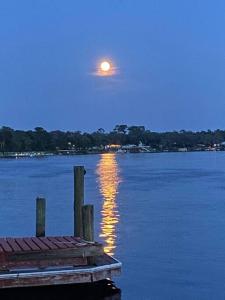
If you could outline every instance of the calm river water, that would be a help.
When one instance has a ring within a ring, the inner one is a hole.
[[[103,241],[105,246],[105,251],[119,259],[123,264],[122,277],[115,278],[116,286],[122,289],[122,299],[134,300],[189,299],[203,300],[212,299],[218,300],[225,299],[225,152],[197,153],[126,154],[111,154],[45,158],[37,159],[0,160],[0,236],[14,236],[35,235],[35,197],[44,196],[47,200],[47,235],[70,235],[73,231],[73,165],[84,165],[87,172],[85,176],[85,202],[95,205],[95,219],[96,239]]]

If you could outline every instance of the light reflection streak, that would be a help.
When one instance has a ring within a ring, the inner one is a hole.
[[[102,216],[100,237],[104,240],[105,243],[104,252],[110,255],[114,255],[116,247],[116,241],[117,237],[116,228],[119,221],[119,214],[116,199],[118,192],[118,186],[120,182],[119,171],[118,165],[116,159],[116,153],[106,153],[101,155],[101,157],[97,167],[97,173],[99,176],[99,188],[103,199],[103,203],[101,213]]]

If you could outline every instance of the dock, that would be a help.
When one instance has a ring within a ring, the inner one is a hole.
[[[0,289],[26,287],[59,285],[91,283],[113,278],[121,273],[121,263],[114,258],[104,253],[104,249],[101,243],[94,241],[94,214],[92,205],[84,205],[84,177],[85,171],[83,167],[74,167],[74,236],[45,236],[45,218],[46,200],[43,198],[37,198],[36,203],[36,236],[32,237],[5,237],[0,238]]]

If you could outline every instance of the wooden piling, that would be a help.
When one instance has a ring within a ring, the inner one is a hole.
[[[84,205],[82,208],[83,227],[83,238],[87,241],[94,241],[94,206],[92,205]]]
[[[36,201],[36,236],[39,237],[44,237],[45,235],[45,218],[46,202],[45,198],[37,198]]]
[[[83,230],[82,211],[82,207],[84,203],[84,177],[85,171],[83,166],[75,166],[74,169],[74,236],[81,237],[82,239],[83,235]]]

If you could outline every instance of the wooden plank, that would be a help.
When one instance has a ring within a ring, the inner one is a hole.
[[[73,247],[77,247],[77,244],[81,243],[77,241],[76,238],[67,236],[63,238],[65,239],[73,245],[75,246]],[[80,240],[81,242],[81,239]]]
[[[33,277],[22,278],[24,277],[19,277],[11,279],[0,279],[0,288],[21,287],[37,286],[56,285],[69,284],[80,283],[84,283],[91,282],[92,277],[90,273],[73,274],[69,274],[69,271],[67,275],[53,275],[39,276],[32,278]]]
[[[27,251],[32,250],[29,246],[29,245],[25,243],[25,241],[21,238],[16,238],[15,240],[19,245],[23,251],[24,250]]]
[[[75,242],[78,244],[84,243],[87,244],[89,243],[83,239],[82,239],[78,237],[75,237],[71,236],[68,238],[70,238]]]
[[[25,238],[0,238],[0,252],[2,248],[4,252],[29,251],[37,251],[61,249],[83,247],[88,247],[92,245],[100,246],[100,244],[83,240],[82,239],[71,236],[63,236],[59,237],[43,237],[39,238],[35,237]]]
[[[13,250],[14,251],[22,251],[23,250],[16,242],[14,238],[7,238],[7,241],[10,246]]]
[[[67,248],[74,248],[75,246],[75,245],[68,241],[63,237],[55,237],[59,242],[64,244]]]
[[[31,238],[34,243],[41,249],[44,250],[49,250],[50,248],[39,239],[41,238],[34,237],[32,238]]]
[[[78,244],[86,242],[85,243],[87,242],[85,241],[79,237],[69,236],[67,237],[65,237],[71,239],[72,240],[76,243]]]
[[[87,266],[87,258],[78,257],[76,258],[69,258],[71,257],[60,259],[61,258],[53,259],[51,258],[39,260],[39,259],[30,260],[22,259],[18,260],[12,259],[9,256],[5,259],[0,257],[0,276],[1,274],[1,270],[8,270],[12,271],[16,269],[29,269],[38,268],[59,267],[78,266]]]
[[[51,250],[55,250],[58,249],[58,246],[57,246],[48,239],[49,238],[43,237],[41,237],[38,239],[48,246]]]
[[[2,249],[6,252],[12,252],[13,251],[11,247],[7,242],[6,239],[2,238],[0,238],[0,244]]]
[[[54,237],[48,237],[48,240],[55,244],[59,249],[65,249],[68,247],[62,243],[61,243]]]
[[[81,257],[87,257],[99,255],[103,255],[104,251],[103,252],[103,247],[99,245],[92,245],[87,247],[73,248],[69,248],[45,251],[32,251],[34,252],[28,251],[12,252],[10,255],[10,260],[12,261],[27,260],[38,260],[57,259]]]
[[[87,242],[82,239],[78,239],[74,237],[65,237],[66,239],[72,243],[78,248],[85,247],[87,247],[91,244]],[[90,243],[92,244],[94,243]]]
[[[115,259],[114,258],[110,256],[105,253],[101,256],[97,256],[95,261],[96,263],[96,265],[109,265],[115,263]]]
[[[114,269],[102,270],[101,272],[97,272],[92,274],[92,281],[95,282],[108,278],[106,279],[112,279],[113,276],[117,276],[121,275],[121,271],[118,267],[118,269]]]
[[[83,230],[82,211],[82,207],[84,203],[84,177],[85,171],[83,166],[78,166],[74,167],[74,236],[84,237],[83,236]]]
[[[25,243],[29,244],[28,245],[32,250],[33,251],[39,251],[42,249],[36,245],[31,239],[32,238],[24,238]]]
[[[74,240],[78,242],[80,242],[84,240],[80,237],[72,236],[68,236],[70,237]]]

